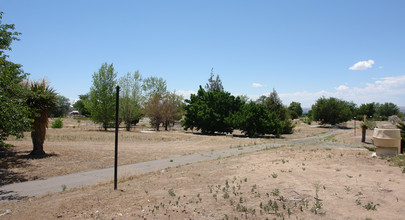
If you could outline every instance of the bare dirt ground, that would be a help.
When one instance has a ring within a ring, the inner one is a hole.
[[[287,146],[243,155],[171,168],[161,171],[136,176],[120,181],[119,190],[114,191],[110,182],[80,189],[68,189],[64,192],[40,197],[0,203],[0,214],[8,212],[1,218],[8,219],[205,219],[297,219],[402,219],[405,214],[405,175],[400,168],[391,165],[387,158],[371,157],[371,152],[361,148],[318,147],[330,142],[346,144],[355,144],[361,146],[359,132],[355,137],[352,129],[319,140],[319,144]],[[31,159],[23,157],[31,148],[28,138],[21,141],[11,141],[7,142],[16,146],[13,150],[19,163],[8,162],[10,170],[27,179],[39,178],[86,170],[112,166],[113,150],[113,133],[100,132],[90,125],[86,128],[83,124],[78,128],[69,127],[59,130],[49,129],[45,150],[55,155],[40,159]],[[282,140],[272,138],[254,139],[218,136],[205,136],[177,131],[173,132],[121,132],[120,156],[121,164],[133,163],[178,155],[271,142],[280,142],[305,137],[314,137],[329,133],[330,129],[298,124],[295,134],[285,136]],[[372,137],[372,131],[368,131],[368,136]]]

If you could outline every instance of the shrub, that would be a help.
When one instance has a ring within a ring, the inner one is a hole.
[[[54,128],[62,128],[63,126],[63,120],[62,122],[61,118],[56,119],[53,123],[52,121],[51,127]]]

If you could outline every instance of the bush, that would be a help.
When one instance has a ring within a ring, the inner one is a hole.
[[[282,125],[275,113],[270,113],[266,106],[252,102],[244,105],[239,112],[235,115],[235,119],[237,122],[237,127],[246,135],[252,138],[256,138],[261,135],[270,134],[276,135],[274,136],[279,137],[282,132]]]
[[[312,115],[314,120],[318,121],[322,124],[328,124],[335,125],[349,120],[352,118],[355,105],[351,103],[335,98],[330,98],[320,97],[312,107]]]
[[[62,128],[63,126],[63,120],[62,122],[61,118],[56,119],[53,123],[52,121],[51,127],[54,128]]]

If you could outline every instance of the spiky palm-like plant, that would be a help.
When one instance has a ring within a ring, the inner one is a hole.
[[[48,83],[44,80],[37,81],[27,82],[26,87],[29,91],[27,101],[31,109],[31,118],[33,119],[31,135],[33,146],[33,151],[29,154],[34,155],[45,155],[45,151],[43,149],[43,145],[45,140],[46,130],[48,123],[48,115],[49,111],[55,107],[57,100],[57,94],[53,88],[49,87]]]

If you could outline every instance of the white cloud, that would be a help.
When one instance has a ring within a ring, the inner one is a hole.
[[[339,86],[336,88],[334,88],[338,91],[343,91],[348,89],[350,88],[345,85],[341,85]]]
[[[255,87],[263,87],[263,85],[259,83],[253,83],[252,86]]]
[[[375,63],[373,59],[372,61],[371,59],[367,61],[360,61],[354,64],[354,65],[348,68],[351,70],[365,70],[369,68],[372,68],[372,65]]]
[[[178,90],[174,92],[178,95],[182,95],[184,98],[185,99],[189,99],[191,94],[196,94],[196,92],[191,90],[187,91],[182,90]]]
[[[329,97],[334,97],[342,99],[348,101],[352,101],[357,104],[376,102],[384,103],[387,102],[392,102],[400,106],[405,106],[405,75],[401,75],[403,76],[387,77],[381,78],[371,83],[367,83],[362,87],[349,87],[345,85],[341,85],[336,87],[334,91],[326,91],[324,90],[316,92],[309,92],[305,91],[303,92],[289,93],[279,94],[280,97],[285,105],[287,105],[293,101],[300,102],[303,107],[309,107],[316,102],[316,100],[322,96]]]

